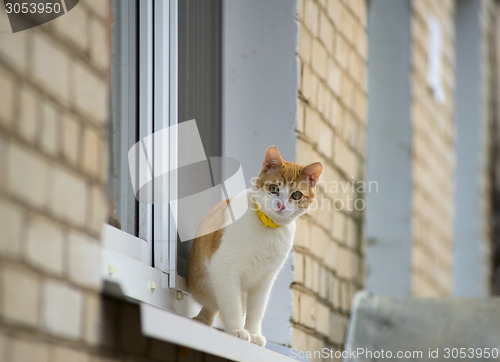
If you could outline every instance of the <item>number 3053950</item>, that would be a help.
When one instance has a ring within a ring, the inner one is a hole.
[[[18,14],[34,14],[38,13],[39,14],[43,13],[48,14],[54,13],[58,14],[62,11],[60,3],[46,3],[26,2],[21,3],[5,3],[6,13],[9,14],[13,13]]]

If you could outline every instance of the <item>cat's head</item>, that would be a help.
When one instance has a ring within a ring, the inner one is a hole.
[[[317,162],[304,166],[283,160],[277,148],[273,146],[266,151],[262,168],[254,184],[254,200],[262,211],[278,225],[284,225],[294,220],[307,211],[313,200],[316,194],[316,184],[322,171],[322,166],[320,162]]]

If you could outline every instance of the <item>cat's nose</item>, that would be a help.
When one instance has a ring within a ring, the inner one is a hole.
[[[277,205],[280,212],[281,211],[286,207],[284,203],[280,202],[279,201]]]

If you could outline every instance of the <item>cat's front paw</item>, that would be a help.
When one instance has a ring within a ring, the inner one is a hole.
[[[253,343],[262,347],[265,347],[266,343],[266,338],[261,334],[251,334],[251,343]]]
[[[250,341],[250,334],[246,329],[242,328],[240,329],[234,329],[230,330],[230,333],[235,336],[241,339],[248,341]]]

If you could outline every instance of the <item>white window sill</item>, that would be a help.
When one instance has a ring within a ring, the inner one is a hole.
[[[229,334],[207,326],[195,321],[144,303],[140,304],[142,333],[149,337],[184,346],[190,348],[228,359],[238,361],[271,361],[275,362],[286,361],[295,361],[287,356],[242,340]]]

